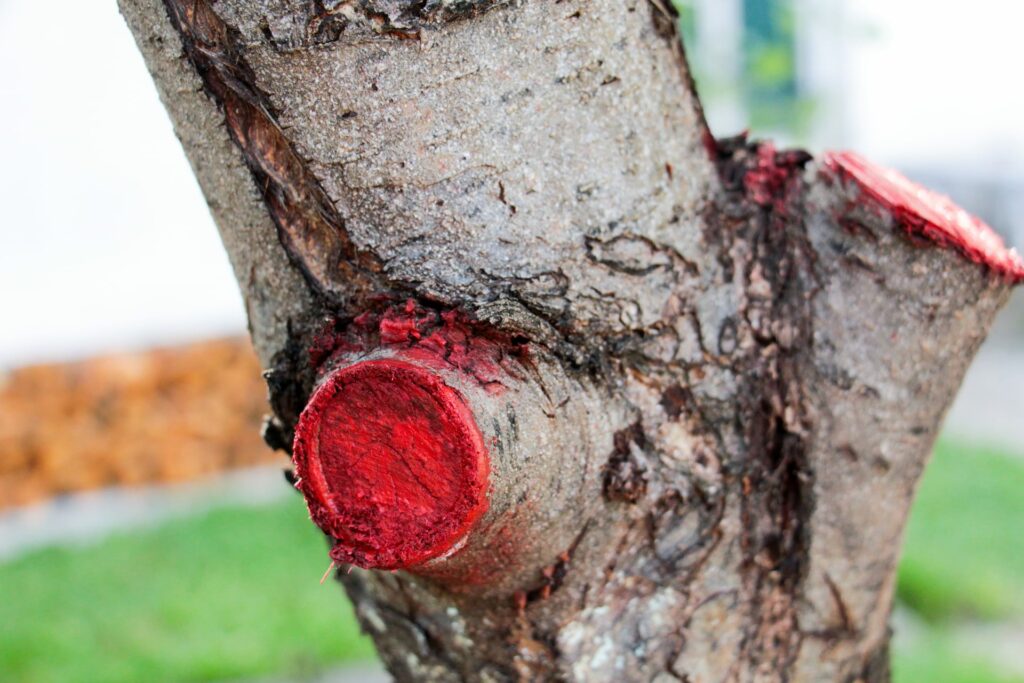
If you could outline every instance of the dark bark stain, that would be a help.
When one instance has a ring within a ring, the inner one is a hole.
[[[340,38],[347,25],[347,20],[342,16],[334,13],[326,6],[332,3],[315,0],[311,3],[313,14],[307,24],[307,27],[312,44],[320,45],[336,41]],[[273,37],[265,34],[268,39],[273,43]]]
[[[649,0],[652,7],[652,17],[655,29],[660,36],[667,39],[675,39],[677,35],[677,30],[676,26],[679,18],[679,14],[672,2],[668,0]]]
[[[263,421],[261,428],[261,436],[266,444],[273,450],[283,451],[290,453],[291,445],[290,435],[284,426],[276,416],[266,416]]]
[[[506,195],[506,189],[504,183],[499,180],[498,183],[499,191],[498,198],[501,203],[508,207],[511,215],[515,215],[517,212],[517,207],[508,201]]]
[[[512,597],[517,610],[523,610],[528,605],[539,600],[546,600],[562,585],[568,573],[571,556],[571,551],[565,551],[559,556],[557,561],[542,570],[542,580],[539,586],[528,591],[518,591]]]
[[[891,630],[881,645],[868,655],[862,670],[848,677],[843,683],[889,683],[892,677],[891,672],[890,640]]]
[[[751,627],[744,635],[740,655],[754,665],[769,663],[781,681],[787,680],[805,636],[796,617],[806,575],[810,534],[808,522],[813,510],[813,473],[808,460],[810,419],[806,411],[796,350],[808,348],[812,338],[810,302],[816,288],[810,274],[812,259],[803,217],[790,208],[800,205],[803,191],[802,171],[810,156],[798,150],[778,152],[769,144],[750,143],[743,136],[720,142],[718,167],[730,201],[748,213],[744,236],[753,253],[743,280],[751,283],[754,270],[769,284],[769,300],[752,296],[737,321],[752,332],[755,342],[753,350],[737,361],[746,385],[740,393],[740,419],[745,428],[746,454],[733,466],[740,481],[744,591]]]
[[[384,22],[385,28],[396,29],[418,29],[428,25],[465,19],[477,16],[495,7],[506,4],[510,0],[461,0],[457,2],[444,2],[440,0],[359,0],[358,5],[360,10],[369,15],[374,15]],[[323,4],[337,6],[344,4],[338,0],[325,0]]]
[[[610,501],[618,501],[633,504],[642,499],[647,490],[647,465],[638,459],[634,449],[643,450],[648,444],[641,424],[638,420],[630,426],[615,433],[613,439],[613,451],[604,469],[603,492],[606,499]]]
[[[725,501],[723,496],[704,497],[700,496],[686,501],[677,491],[669,491],[658,499],[652,509],[645,517],[647,542],[653,552],[654,564],[653,570],[644,574],[659,584],[687,585],[706,563],[723,536],[720,526],[725,509]],[[692,516],[693,523],[687,523]]]
[[[288,340],[283,348],[274,355],[271,362],[271,367],[264,371],[263,376],[268,388],[269,401],[279,424],[274,430],[282,433],[270,436],[276,441],[287,440],[289,453],[293,434],[292,429],[306,403],[307,398],[314,382],[315,368],[310,367],[305,346],[297,335],[289,335]]]
[[[660,404],[670,419],[677,420],[685,413],[696,411],[695,410],[694,398],[690,390],[678,384],[674,384],[663,390]]]

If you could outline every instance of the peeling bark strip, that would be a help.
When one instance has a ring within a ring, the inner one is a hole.
[[[218,17],[209,0],[164,0],[169,15],[180,35],[186,54],[203,81],[204,87],[221,108],[228,131],[241,150],[258,186],[262,187],[264,202],[279,231],[280,238],[289,255],[306,275],[311,285],[336,303],[381,287],[372,274],[380,270],[379,262],[368,253],[358,251],[350,240],[340,216],[317,182],[308,171],[273,117],[271,106],[255,84],[255,77],[242,56],[233,31]]]
[[[241,283],[276,413],[266,434],[279,447],[290,443],[312,518],[330,537],[332,558],[363,567],[338,574],[390,671],[401,681],[758,682],[887,682],[890,609],[901,536],[913,491],[951,397],[998,308],[1024,269],[984,225],[937,197],[846,152],[822,158],[738,138],[716,141],[706,129],[668,4],[659,0],[527,0],[488,2],[385,0],[120,0],[213,209]]]

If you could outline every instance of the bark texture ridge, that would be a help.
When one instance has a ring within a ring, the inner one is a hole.
[[[668,4],[658,0],[322,0],[119,0],[213,211],[239,279],[274,408],[264,438],[289,450],[300,415],[299,458],[314,444],[325,471],[342,463],[361,484],[299,482],[336,558],[364,566],[403,567],[395,573],[345,567],[337,573],[391,672],[402,681],[886,681],[894,573],[907,512],[943,415],[994,315],[1009,294],[1020,261],[966,217],[886,175],[904,195],[872,184],[872,174],[844,172],[834,154],[821,160],[741,137],[716,141],[707,129]],[[401,480],[430,459],[415,455],[436,441],[451,461],[462,462],[465,445],[425,436],[403,451],[384,432],[418,434],[448,422],[476,436],[487,452],[487,507],[472,507],[471,526],[454,542],[395,553],[381,546],[439,500],[456,479],[420,471],[419,483],[374,485],[373,472]],[[362,383],[348,406],[308,400],[355,376]],[[353,415],[384,395],[389,404],[364,425]],[[356,527],[388,531],[353,539]],[[336,421],[323,428],[307,410]]]

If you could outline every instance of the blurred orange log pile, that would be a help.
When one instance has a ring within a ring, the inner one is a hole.
[[[259,364],[247,340],[234,338],[197,343],[181,347],[97,358],[73,363],[23,367],[0,377],[0,508],[24,504],[57,494],[105,486],[184,481],[229,468],[269,462],[286,462],[263,443],[258,433],[262,417],[268,410]]]

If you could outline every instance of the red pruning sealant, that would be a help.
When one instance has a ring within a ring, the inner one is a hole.
[[[982,221],[960,208],[947,197],[914,183],[895,171],[877,166],[852,152],[828,152],[824,157],[825,167],[839,174],[852,178],[866,194],[889,209],[904,229],[913,236],[923,237],[942,246],[956,249],[973,261],[983,265],[1013,282],[1024,281],[1024,262],[1015,250],[1007,248],[997,233]]]
[[[316,338],[310,352],[310,363],[321,368],[331,367],[333,357],[348,354],[362,354],[383,347],[399,350],[403,356],[427,366],[457,371],[481,385],[489,394],[500,395],[510,379],[523,379],[522,366],[529,361],[529,348],[525,341],[517,342],[505,335],[497,333],[469,320],[467,316],[455,310],[438,311],[420,306],[410,299],[403,305],[393,305],[381,310],[362,313],[349,323],[341,333],[326,329]]]
[[[297,423],[293,453],[299,489],[304,493],[313,521],[336,541],[330,556],[338,562],[382,569],[410,568],[458,549],[467,533],[487,508],[489,460],[483,437],[462,394],[447,384],[441,374],[457,373],[468,384],[478,384],[488,396],[501,396],[511,384],[524,378],[523,367],[529,364],[529,346],[495,331],[454,310],[440,311],[409,301],[362,313],[338,331],[332,322],[314,341],[309,360],[320,369],[318,386]],[[390,349],[391,357],[357,361],[370,352]]]
[[[294,446],[296,472],[313,521],[336,541],[330,555],[336,561],[368,568],[396,569],[412,567],[451,551],[487,507],[489,460],[483,439],[470,410],[459,394],[432,371],[400,359],[383,359],[355,363],[329,374],[314,394],[298,422]]]

